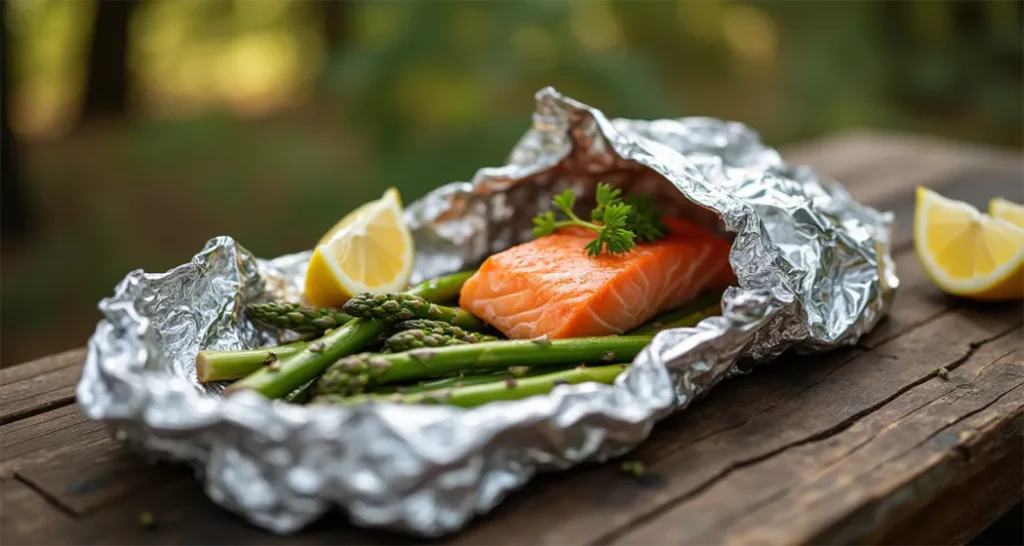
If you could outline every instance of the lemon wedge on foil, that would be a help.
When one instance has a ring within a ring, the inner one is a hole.
[[[403,210],[399,192],[394,188],[389,188],[380,199],[365,204],[348,214],[327,232],[316,245],[307,272],[304,288],[306,299],[314,306],[337,307],[342,305],[355,294],[366,292],[394,292],[406,289],[414,265],[414,247],[411,234],[403,219]]]

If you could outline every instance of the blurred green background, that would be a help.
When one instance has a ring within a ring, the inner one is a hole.
[[[394,184],[408,202],[446,181],[469,179],[478,167],[499,165],[530,122],[534,92],[548,84],[615,117],[715,116],[746,122],[775,147],[850,127],[876,127],[928,133],[1021,149],[1024,46],[1021,1],[905,2],[574,1],[570,2],[334,2],[263,0],[178,1],[3,0],[3,212],[3,240],[0,279],[0,364],[9,364],[83,344],[100,318],[95,306],[130,269],[162,271],[188,260],[212,236],[228,233],[265,258],[307,248],[343,214]]]

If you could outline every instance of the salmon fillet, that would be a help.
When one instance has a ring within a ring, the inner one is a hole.
[[[636,327],[663,311],[677,307],[706,290],[723,288],[736,282],[728,258],[730,244],[691,223],[676,218],[663,218],[670,234],[658,241],[640,244],[626,254],[588,256],[583,247],[597,235],[591,230],[575,227],[567,228],[490,256],[464,286],[460,296],[460,307],[478,316],[511,338],[531,338],[546,335],[549,339],[619,334]]]

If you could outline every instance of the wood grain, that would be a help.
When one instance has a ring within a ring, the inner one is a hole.
[[[56,527],[70,523],[72,519],[58,509],[52,506],[40,495],[24,483],[11,479],[2,479],[0,485],[0,544],[11,545],[48,544],[65,544],[73,542],[73,536],[69,535],[46,537],[49,532]]]
[[[0,425],[11,422],[71,403],[74,399],[74,388],[81,374],[81,367],[85,357],[85,349],[81,348],[50,356],[27,363],[0,369],[0,415]]]
[[[53,460],[61,457],[62,453],[75,451],[78,445],[107,437],[106,427],[100,423],[89,421],[76,405],[69,405],[12,423],[0,426],[0,451],[2,455],[0,462],[0,478],[5,479],[12,477],[18,468],[27,465]]]
[[[192,473],[185,467],[159,463],[153,465],[124,445],[113,441],[105,436],[80,441],[71,449],[65,450],[59,455],[21,465],[15,472],[17,478],[30,485],[58,503],[66,510],[76,515],[86,515],[112,502],[169,482],[190,477]]]
[[[939,487],[934,475],[939,461],[919,460],[909,469],[901,459],[939,435],[948,435],[961,422],[1020,388],[1024,375],[1019,338],[1023,333],[1019,328],[977,348],[966,361],[955,367],[948,382],[932,376],[839,432],[801,444],[762,461],[747,465],[718,482],[696,499],[676,505],[625,534],[617,542],[632,544],[661,544],[670,539],[681,543],[718,544],[848,543],[869,541],[867,536],[850,536],[861,530],[877,533],[886,521],[899,518],[900,500],[917,505],[927,504],[931,497],[926,493]],[[824,522],[843,521],[843,528],[814,533]],[[961,443],[949,437],[941,452],[956,453]],[[875,479],[887,474],[896,476],[896,483],[876,484]],[[869,499],[892,499],[887,507],[870,506]],[[885,488],[898,486],[914,490],[902,496]],[[1012,428],[1012,419],[1006,419],[1002,425]],[[861,510],[864,517],[854,516]]]

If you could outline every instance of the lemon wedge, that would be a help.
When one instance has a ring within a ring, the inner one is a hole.
[[[1018,204],[1003,198],[994,198],[989,203],[989,208],[988,212],[991,217],[1005,220],[1023,229],[1024,229],[1024,205]]]
[[[339,307],[355,294],[366,292],[390,292],[404,290],[407,286],[414,264],[414,248],[411,234],[403,219],[400,195],[395,188],[389,188],[380,199],[366,204],[351,212],[328,231],[316,246],[307,271],[304,289],[306,298],[312,305]]]
[[[1006,300],[1024,298],[1024,230],[1005,220],[983,214],[969,204],[949,199],[920,186],[917,190],[914,223],[915,250],[924,268],[936,285],[950,294],[982,300]]]

